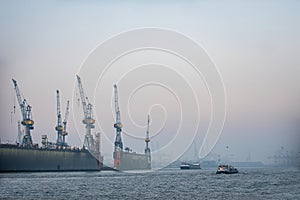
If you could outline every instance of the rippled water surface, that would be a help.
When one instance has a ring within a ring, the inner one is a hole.
[[[14,173],[0,174],[0,198],[3,199],[300,199],[300,171],[296,169],[262,168],[257,168],[253,169],[241,168],[239,174],[234,174],[228,175],[222,174],[216,175],[214,169],[190,170],[179,170],[175,169],[165,170],[148,173],[131,174],[122,172],[113,172],[109,171],[99,172],[72,172],[50,173]]]

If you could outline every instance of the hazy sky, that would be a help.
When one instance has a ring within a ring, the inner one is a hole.
[[[230,159],[245,161],[251,154],[251,160],[270,161],[266,159],[282,146],[291,151],[299,151],[300,117],[300,58],[299,54],[300,50],[300,1],[188,1],[171,1],[146,3],[138,1],[106,3],[97,1],[65,1],[0,1],[0,65],[1,73],[0,86],[1,104],[0,125],[2,129],[0,136],[2,142],[14,142],[17,134],[16,123],[19,117],[19,106],[16,115],[11,116],[15,99],[11,77],[18,81],[21,92],[33,108],[35,127],[32,135],[35,142],[40,142],[42,134],[47,133],[50,139],[54,141],[56,137],[54,129],[56,122],[55,91],[60,88],[63,113],[67,99],[71,99],[76,74],[80,66],[95,47],[116,34],[133,29],[145,27],[158,27],[177,31],[191,38],[203,47],[220,70],[225,85],[227,98],[227,115],[223,132],[213,152],[225,156],[229,155]],[[77,134],[72,134],[75,130],[73,119],[70,115],[68,142],[73,145],[81,146],[81,142]],[[112,133],[113,117],[111,113],[107,113]],[[145,122],[147,113],[144,118],[137,114],[136,120],[140,123]],[[170,115],[176,111],[170,102]],[[168,72],[161,71],[162,75],[171,77]],[[141,104],[142,98],[135,101]],[[143,151],[141,146],[137,151]],[[160,123],[153,119],[153,123]]]

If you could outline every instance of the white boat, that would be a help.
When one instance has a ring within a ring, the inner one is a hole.
[[[180,166],[180,169],[201,169],[200,164],[198,163],[191,163],[193,164],[190,163],[182,162]]]
[[[220,174],[222,173],[227,174],[231,174],[238,173],[238,170],[234,167],[230,165],[222,165],[222,164],[218,166],[218,170],[217,170],[216,174]]]

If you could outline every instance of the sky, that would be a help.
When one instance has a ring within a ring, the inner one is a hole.
[[[75,75],[82,72],[80,67],[88,61],[91,54],[100,44],[121,33],[146,27],[153,27],[175,31],[190,38],[201,46],[216,66],[222,78],[226,93],[226,117],[222,133],[211,153],[233,161],[243,161],[247,160],[256,161],[270,162],[270,157],[283,146],[288,152],[299,152],[300,128],[300,80],[298,76],[300,71],[300,38],[300,3],[296,1],[188,1],[156,1],[148,2],[132,1],[128,2],[120,1],[107,2],[97,1],[0,1],[0,68],[1,72],[0,87],[1,102],[0,125],[2,129],[0,136],[2,143],[15,141],[17,134],[17,121],[20,117],[19,106],[16,107],[16,114],[11,115],[16,99],[11,78],[17,79],[22,94],[33,108],[33,115],[35,122],[35,129],[32,134],[33,140],[39,143],[42,134],[48,134],[49,139],[54,141],[56,137],[55,129],[56,123],[56,89],[60,89],[62,109],[64,113],[66,101],[73,98],[71,113],[68,127],[70,134],[67,139],[70,145],[82,146],[82,137],[77,131],[84,132],[83,125],[79,123],[81,108],[77,101]],[[172,79],[180,80],[180,77],[172,72],[172,66],[178,61],[173,59],[173,64],[168,68],[152,65],[146,69],[141,68],[121,80],[111,78],[110,81],[120,80],[119,91],[121,114],[124,113],[124,130],[132,135],[136,130],[145,133],[147,113],[152,105],[159,104],[151,109],[152,124],[151,129],[153,133],[166,133],[164,139],[158,139],[151,144],[153,150],[157,149],[173,137],[173,133],[178,129],[180,109],[172,92],[163,92],[162,87],[150,87],[132,97],[132,104],[126,104],[130,94],[140,80],[159,78],[167,83],[172,83]],[[112,100],[112,86],[104,88],[108,98],[105,104],[95,104],[103,131],[107,134],[107,144],[114,139]],[[210,114],[208,94],[204,90],[201,103],[203,125],[199,128],[207,129]],[[156,59],[155,53],[146,51],[143,55],[130,56],[118,64],[135,62],[136,58],[142,60],[149,55]],[[138,152],[143,152],[144,143],[133,143]],[[193,109],[187,106],[183,111],[194,117]],[[203,140],[204,135],[197,137],[197,149]],[[192,117],[182,121],[195,125]],[[85,88],[90,99],[93,88]],[[183,105],[189,102],[183,95],[179,95],[182,99]],[[185,85],[179,81],[174,87],[179,86],[184,90]],[[192,133],[192,129],[187,125],[183,131]],[[128,108],[136,125],[129,119]],[[189,158],[193,152],[192,148],[186,153]],[[101,100],[101,92],[94,96]],[[162,121],[168,119],[164,128]],[[201,93],[203,85],[199,86],[199,93]],[[156,102],[158,95],[162,101]],[[78,113],[73,119],[73,111]],[[98,126],[95,131],[101,131]],[[186,91],[186,96],[191,95]],[[83,84],[89,81],[83,80]],[[178,89],[175,93],[180,94]],[[129,138],[126,142],[131,143]],[[166,55],[160,53],[161,57]]]

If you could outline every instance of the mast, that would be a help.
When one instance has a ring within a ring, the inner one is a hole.
[[[18,123],[18,133],[17,142],[18,146],[21,146],[22,144],[22,135],[21,124],[19,120]]]
[[[147,126],[146,136],[145,141],[146,143],[145,154],[150,155],[150,151],[149,144],[150,140],[149,133],[150,119],[150,115],[148,115]]]
[[[62,123],[62,119],[60,107],[60,99],[59,90],[56,91],[57,96],[56,94],[57,106],[57,127],[56,125],[55,129],[57,132],[57,141],[56,143],[57,147],[61,147],[63,144],[62,136],[63,128]]]
[[[68,134],[67,129],[67,122],[69,114],[69,101],[68,99],[66,107],[65,116],[63,123],[63,130],[62,134],[63,138],[63,145],[66,146],[67,146],[67,144],[65,140],[65,136],[69,135]]]
[[[122,126],[120,113],[118,101],[118,93],[117,86],[115,83],[114,88],[114,100],[115,104],[116,120],[114,126],[114,127],[116,130],[115,147],[115,151],[119,151],[123,150],[123,145],[121,136],[122,130]]]

